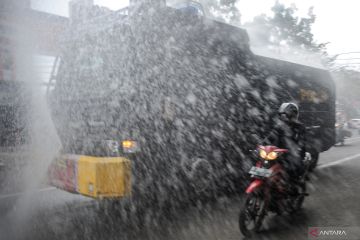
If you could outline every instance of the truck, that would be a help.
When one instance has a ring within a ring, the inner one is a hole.
[[[70,27],[67,37],[63,40],[63,50],[54,88],[49,96],[53,119],[62,143],[62,155],[87,156],[103,159],[117,157],[128,159],[131,164],[131,197],[146,205],[186,202],[216,197],[220,194],[237,192],[244,185],[250,163],[248,154],[271,129],[278,108],[282,102],[296,102],[300,108],[300,119],[309,129],[309,144],[314,157],[330,148],[335,142],[335,94],[334,83],[326,70],[255,55],[251,50],[249,37],[244,29],[188,12],[168,7],[163,7],[153,11],[125,14],[119,11]]]

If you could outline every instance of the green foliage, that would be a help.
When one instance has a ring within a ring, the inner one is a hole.
[[[207,2],[203,1],[208,13],[213,16],[217,18],[221,19],[226,22],[235,25],[240,25],[241,19],[241,15],[237,7],[236,8],[236,3],[240,0],[208,0]]]
[[[277,1],[272,8],[273,16],[268,16],[264,14],[258,16],[254,18],[253,22],[246,24],[245,27],[249,28],[252,32],[256,34],[256,38],[264,43],[274,45],[286,45],[290,47],[300,47],[301,49],[319,52],[325,50],[326,44],[317,44],[314,40],[314,36],[311,31],[313,25],[316,19],[316,17],[313,11],[313,7],[309,7],[308,13],[306,17],[300,17],[296,16],[298,10],[295,5],[287,7]]]

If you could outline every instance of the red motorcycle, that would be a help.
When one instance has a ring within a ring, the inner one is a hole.
[[[284,213],[293,213],[300,209],[302,206],[305,196],[307,196],[305,179],[308,171],[308,165],[310,164],[305,163],[306,169],[305,174],[298,180],[291,182],[289,176],[280,163],[281,156],[287,153],[288,149],[281,149],[275,146],[260,146],[253,152],[260,157],[255,166],[250,169],[249,173],[251,176],[252,180],[249,186],[247,187],[245,201],[239,215],[239,226],[240,230],[245,237],[250,237],[253,231],[259,231],[262,225],[263,220],[270,211],[280,215]]]

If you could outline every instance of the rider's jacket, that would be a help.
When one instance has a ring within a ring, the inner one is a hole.
[[[264,142],[269,145],[273,145],[282,148],[290,150],[288,154],[292,157],[300,158],[300,159],[304,158],[306,150],[305,147],[306,146],[305,141],[306,128],[301,122],[297,121],[286,121],[278,120],[275,126],[267,137]]]

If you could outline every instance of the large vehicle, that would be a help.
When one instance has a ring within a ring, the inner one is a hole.
[[[335,106],[334,84],[329,74],[324,70],[254,55],[250,49],[248,36],[245,30],[223,23],[204,18],[195,14],[162,6],[155,12],[125,15],[120,11],[70,28],[63,49],[55,87],[50,96],[53,118],[63,145],[63,153],[101,157],[120,155],[130,159],[132,166],[132,196],[146,202],[187,201],[195,197],[212,195],[224,191],[237,191],[244,180],[250,163],[245,160],[248,153],[268,132],[272,125],[271,120],[282,102],[297,102],[300,106],[300,118],[307,126],[312,128],[312,152],[317,153],[327,150],[334,144]],[[121,146],[129,147],[132,143],[136,150],[121,152]]]

